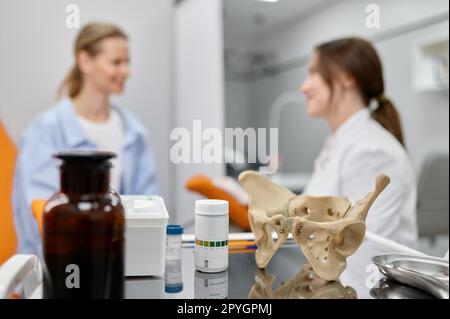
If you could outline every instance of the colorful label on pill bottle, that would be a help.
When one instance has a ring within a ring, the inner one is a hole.
[[[197,270],[205,272],[219,272],[224,270],[228,268],[228,240],[215,240],[211,241],[207,240],[201,240],[197,239],[195,242],[195,265]]]

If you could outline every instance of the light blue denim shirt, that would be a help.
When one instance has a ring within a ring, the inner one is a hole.
[[[31,204],[34,199],[47,199],[60,189],[60,183],[58,161],[52,157],[56,152],[72,150],[96,150],[97,146],[87,138],[77,119],[71,99],[65,98],[56,105],[39,116],[31,124],[24,133],[21,140],[16,166],[14,181],[13,198],[14,215],[18,242],[18,253],[24,253],[41,254],[41,240],[37,224],[31,210]],[[146,141],[146,131],[142,124],[131,114],[125,110],[116,106],[112,106],[120,115],[124,128],[124,142],[122,156],[122,166],[121,189],[117,191],[121,194],[158,194],[159,189],[155,169],[155,163],[153,154]]]

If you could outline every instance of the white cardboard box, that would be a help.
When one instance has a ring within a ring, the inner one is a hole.
[[[125,237],[125,276],[163,276],[165,268],[166,234],[166,229],[169,216],[166,209],[163,198],[158,196],[134,196],[120,195],[125,211],[126,228]]]

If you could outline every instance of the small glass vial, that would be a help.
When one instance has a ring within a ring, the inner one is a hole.
[[[166,261],[165,268],[165,289],[166,297],[171,298],[183,291],[182,270],[182,263],[181,259],[171,259]]]
[[[228,202],[221,200],[198,200],[195,204],[195,266],[198,271],[210,273],[216,273],[224,271],[228,268],[228,239],[229,225]]]
[[[167,232],[166,249],[166,260],[182,259],[181,258],[182,241],[183,227],[180,225],[167,225],[167,229],[166,234]]]

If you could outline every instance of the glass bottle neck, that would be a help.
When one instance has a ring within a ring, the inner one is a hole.
[[[69,168],[61,168],[61,190],[64,194],[71,195],[85,195],[104,194],[108,192],[109,188],[110,176],[109,169],[100,169],[87,166],[88,167],[83,167]]]

